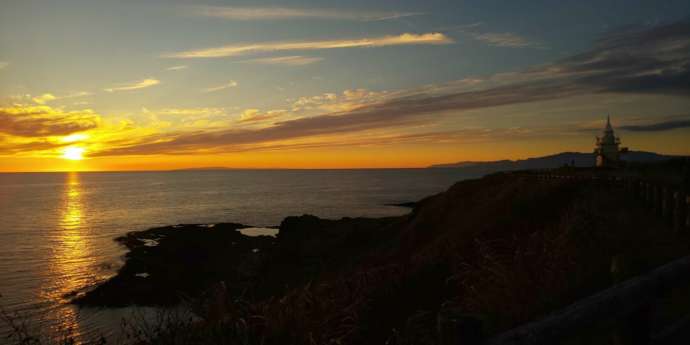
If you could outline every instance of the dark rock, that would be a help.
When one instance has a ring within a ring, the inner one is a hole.
[[[340,220],[328,220],[309,215],[288,217],[281,223],[278,237],[263,236],[253,237],[243,235],[237,230],[248,226],[231,223],[212,226],[191,224],[155,228],[144,231],[132,232],[115,240],[130,249],[125,256],[125,263],[115,276],[74,299],[73,304],[116,307],[130,305],[174,305],[186,296],[194,297],[218,282],[224,282],[229,294],[246,294],[248,290],[251,298],[262,298],[277,294],[316,277],[325,269],[332,269],[350,260],[367,247],[379,230],[399,218],[368,219],[364,218],[344,218]]]
[[[228,281],[230,285],[247,276],[254,276],[261,263],[254,250],[267,251],[274,245],[275,239],[267,236],[251,237],[243,235],[237,230],[247,226],[229,223],[216,225],[211,227],[203,225],[184,225],[164,227],[129,233],[116,239],[130,250],[125,256],[125,263],[115,276],[82,296],[77,297],[73,302],[80,305],[123,306],[132,304],[143,305],[169,305],[179,302],[181,296],[194,295],[216,281]]]
[[[417,202],[402,202],[404,203],[400,203],[384,204],[387,206],[392,206],[410,208],[414,208],[417,204]]]

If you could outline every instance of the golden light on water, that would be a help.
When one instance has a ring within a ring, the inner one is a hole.
[[[83,194],[79,173],[71,172],[66,175],[66,181],[60,213],[59,226],[57,230],[55,253],[51,267],[55,272],[56,280],[52,282],[48,298],[55,300],[60,300],[66,303],[68,299],[66,295],[83,288],[87,281],[85,272],[93,263],[93,257],[84,232],[86,228]],[[80,334],[77,307],[64,305],[66,306],[56,310],[60,313],[60,324],[56,326],[62,330],[71,329],[72,334]]]
[[[69,160],[75,160],[75,161],[83,159],[83,155],[85,151],[85,149],[80,147],[68,147],[63,150],[62,158]]]
[[[63,215],[61,225],[66,232],[74,233],[78,236],[78,232],[75,232],[80,226],[82,222],[82,209],[83,207],[81,199],[81,187],[78,173],[74,172],[70,172],[67,176],[67,188],[65,196],[65,201],[63,209]]]

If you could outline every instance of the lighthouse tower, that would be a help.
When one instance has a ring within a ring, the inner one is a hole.
[[[596,167],[615,167],[620,166],[621,161],[620,158],[620,154],[627,152],[627,149],[620,149],[620,139],[614,135],[614,132],[610,122],[610,117],[607,115],[607,122],[602,137],[596,137],[596,147],[594,151],[596,155]]]

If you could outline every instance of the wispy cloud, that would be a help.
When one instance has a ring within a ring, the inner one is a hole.
[[[44,94],[32,98],[32,100],[36,103],[40,104],[44,104],[46,103],[58,99],[53,94],[49,93],[44,93]]]
[[[471,24],[458,26],[452,28],[456,31],[460,32],[469,36],[473,39],[487,44],[488,45],[498,47],[521,48],[529,47],[540,48],[544,48],[543,44],[513,32],[490,32],[483,29],[484,24],[479,22]]]
[[[241,113],[239,121],[242,122],[257,122],[277,118],[288,113],[286,110],[273,110],[265,112],[262,112],[257,109],[246,109]]]
[[[442,33],[427,33],[421,34],[406,33],[398,35],[369,38],[311,41],[285,41],[241,44],[212,48],[186,51],[162,55],[163,57],[170,58],[215,58],[245,55],[253,53],[277,51],[308,50],[313,50],[347,48],[378,47],[404,45],[437,45],[454,43],[451,38]]]
[[[204,89],[201,91],[207,93],[214,92],[230,88],[237,87],[238,85],[237,81],[232,80],[227,83],[217,86]]]
[[[509,32],[502,33],[476,33],[471,36],[475,39],[486,43],[493,46],[504,47],[510,47],[517,48],[535,46],[539,46],[539,44],[517,34]]]
[[[80,91],[78,92],[74,92],[61,97],[57,97],[60,99],[69,98],[75,98],[80,97],[89,96],[93,94],[92,92],[84,91]]]
[[[390,93],[386,91],[375,92],[359,88],[361,89],[348,89],[339,94],[337,93],[326,93],[319,95],[307,97],[298,97],[292,104],[292,112],[309,112],[314,110],[323,112],[340,113],[350,111],[364,106],[382,102],[383,101],[392,98]]]
[[[179,65],[177,66],[173,66],[166,68],[166,70],[171,71],[177,71],[186,69],[189,67],[186,65]]]
[[[690,94],[690,20],[652,27],[636,27],[604,36],[589,50],[556,62],[522,71],[495,75],[483,78],[472,78],[444,84],[397,92],[373,97],[372,101],[359,102],[355,107],[275,122],[264,128],[229,128],[217,130],[168,134],[140,139],[138,143],[111,149],[100,154],[115,155],[193,152],[197,150],[229,150],[285,144],[298,139],[317,142],[318,138],[351,135],[377,130],[381,131],[397,128],[413,128],[430,125],[447,116],[471,110],[568,98],[578,96],[605,94],[657,94],[686,96]],[[662,123],[624,128],[628,130],[663,130],[686,127],[688,119],[673,119],[673,123]],[[309,99],[301,103],[321,109],[321,105],[339,99],[339,94],[325,94],[316,99]],[[350,98],[362,99],[368,92],[356,90],[348,93]],[[515,135],[529,135],[521,128]],[[480,129],[476,135],[486,132]]]
[[[294,56],[278,56],[280,57],[275,57],[259,58],[242,61],[244,62],[261,64],[276,65],[301,66],[310,64],[318,62],[324,59],[320,57]]]
[[[4,61],[0,61],[0,70],[1,70],[7,67],[8,65],[9,67],[9,63]]]
[[[191,118],[196,119],[200,117],[217,116],[227,116],[229,109],[224,108],[220,107],[199,107],[197,108],[168,108],[160,109],[155,111],[151,111],[147,109],[143,109],[143,113],[154,113],[158,115],[169,116],[181,116],[187,118]]]
[[[80,91],[78,92],[74,92],[58,96],[54,94],[50,93],[44,93],[38,96],[25,95],[19,98],[23,100],[23,98],[32,100],[34,103],[43,105],[57,100],[68,99],[82,97],[92,95],[92,92]]]
[[[148,78],[143,80],[131,83],[120,84],[114,87],[104,89],[105,91],[110,92],[125,91],[141,89],[153,86],[160,84],[159,80],[152,78]]]
[[[229,6],[225,7],[221,6],[201,6],[192,8],[192,12],[199,15],[235,20],[273,20],[296,19],[317,19],[340,20],[363,21],[375,21],[390,20],[413,16],[423,15],[425,13],[417,12],[375,11],[358,11],[338,9],[291,8],[289,7],[241,7]]]
[[[684,119],[682,120],[674,120],[658,122],[636,125],[629,125],[619,126],[619,129],[624,130],[635,132],[655,132],[686,128],[690,128],[690,119]]]

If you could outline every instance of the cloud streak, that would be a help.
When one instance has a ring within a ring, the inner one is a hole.
[[[215,92],[230,88],[233,88],[238,86],[237,82],[233,80],[232,80],[227,83],[222,85],[217,86],[208,88],[202,90],[202,92],[207,93]]]
[[[481,41],[493,46],[502,47],[521,48],[523,47],[538,46],[538,44],[529,40],[526,38],[516,34],[508,32],[502,33],[476,33],[471,36],[475,39]]]
[[[269,65],[278,65],[297,66],[301,66],[315,63],[319,62],[324,59],[320,57],[294,56],[278,56],[280,57],[275,57],[259,58],[242,61],[244,62],[260,64]]]
[[[635,132],[656,132],[673,130],[677,129],[690,128],[690,119],[686,119],[684,120],[675,120],[639,125],[629,125],[619,126],[619,129],[624,130]]]
[[[103,89],[104,91],[111,92],[128,91],[146,88],[160,84],[160,80],[152,78],[147,78],[136,82],[123,84],[110,88]]]
[[[261,112],[257,109],[246,109],[241,113],[239,121],[242,122],[256,122],[263,121],[276,118],[281,116],[287,114],[287,110],[273,110],[266,112]]]
[[[82,97],[89,96],[93,94],[91,92],[83,91],[78,91],[80,92],[75,92],[59,96],[57,96],[51,93],[45,93],[41,95],[37,96],[31,97],[31,95],[24,96],[31,99],[34,103],[42,105],[55,101]]]
[[[471,37],[473,39],[495,47],[522,48],[530,47],[543,48],[541,43],[534,41],[516,33],[510,32],[488,32],[481,29],[483,25],[482,23],[473,23],[475,24],[464,25],[459,27],[455,27],[456,30]]]
[[[222,148],[227,150],[254,145],[260,146],[275,142],[318,137],[431,124],[441,118],[470,110],[605,93],[690,95],[690,20],[652,27],[639,27],[608,34],[595,43],[591,49],[557,62],[518,72],[498,74],[484,78],[470,78],[449,83],[370,97],[371,101],[357,102],[355,106],[307,117],[276,122],[267,127],[190,132],[145,138],[135,145],[113,149],[101,155],[118,155],[190,152]],[[315,100],[309,99],[299,104],[303,107],[320,107],[339,98],[336,94],[325,94]],[[686,126],[686,121],[647,127],[630,127],[634,130],[662,130],[673,127]],[[368,93],[356,90],[344,95],[345,99]]]
[[[0,135],[0,155],[12,155],[21,154],[29,152],[42,151],[47,150],[51,150],[69,145],[70,144],[65,144],[57,143],[45,140],[35,140],[23,142],[16,142]]]
[[[186,69],[189,67],[186,65],[180,65],[176,66],[172,66],[165,69],[168,71],[177,71]]]
[[[422,15],[425,13],[417,12],[375,11],[357,11],[338,9],[291,8],[287,7],[261,7],[209,6],[201,6],[192,8],[194,14],[210,17],[214,17],[233,20],[245,21],[266,20],[314,19],[337,20],[362,21],[376,21],[391,20],[408,17]]]
[[[178,58],[182,59],[199,58],[217,58],[238,56],[264,52],[292,51],[297,50],[316,50],[391,46],[408,45],[437,45],[450,44],[454,42],[451,38],[442,33],[427,33],[421,34],[405,33],[399,35],[352,39],[328,40],[306,41],[285,41],[239,44],[220,47],[186,51],[162,55],[165,58]]]

